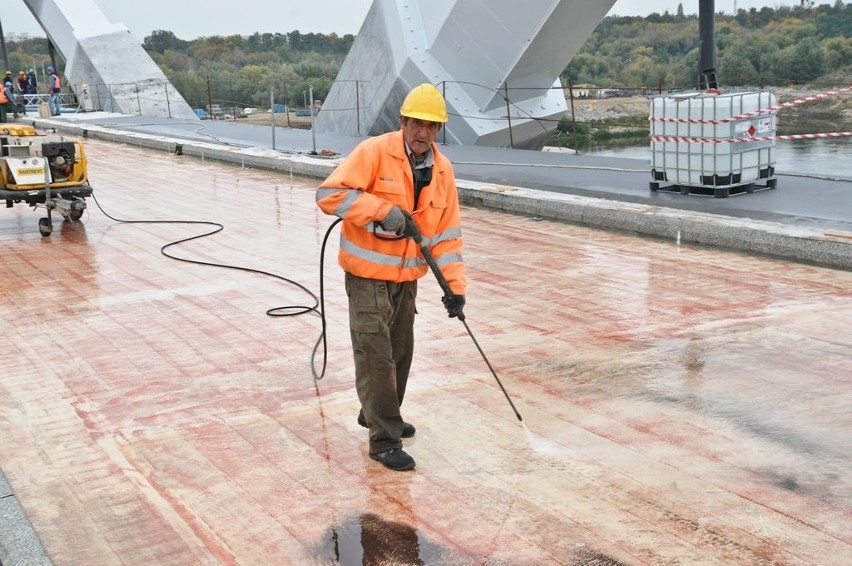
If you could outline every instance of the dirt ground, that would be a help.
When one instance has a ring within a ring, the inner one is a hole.
[[[291,112],[287,114],[283,113],[276,113],[274,116],[276,126],[285,127],[293,127],[306,129],[310,129],[311,118],[298,116]],[[252,124],[269,126],[272,122],[272,114],[268,112],[262,111],[243,118],[238,118],[238,121],[243,121]]]
[[[649,116],[651,100],[643,96],[634,96],[632,97],[620,97],[593,99],[574,99],[573,106],[575,117],[578,121],[587,122],[605,122],[609,120],[615,120],[626,117]],[[571,101],[568,99],[568,108],[571,109]]]

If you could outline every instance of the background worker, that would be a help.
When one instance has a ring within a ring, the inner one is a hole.
[[[7,90],[5,86],[5,80],[4,85],[2,89],[0,89],[0,123],[4,123],[8,122],[8,114],[10,107],[11,100],[7,94]]]
[[[2,95],[0,95],[0,106],[2,106],[2,121],[7,123],[9,112],[13,113],[15,119],[18,117],[17,108],[15,104],[15,97],[11,72],[7,72],[7,74],[4,78],[3,84]]]
[[[37,84],[37,80],[35,72],[33,68],[30,68],[27,74],[27,85],[26,94],[38,94]]]
[[[6,70],[4,76],[3,80],[4,96],[8,99],[7,106],[7,114],[11,111],[16,119],[18,114],[14,87],[15,81],[10,70]]]
[[[23,94],[27,92],[27,88],[28,84],[26,73],[24,70],[20,70],[18,76],[16,80],[16,92]]]
[[[48,66],[47,70],[49,74],[48,79],[48,91],[50,94],[49,103],[50,111],[52,116],[59,116],[61,113],[61,80],[58,73],[52,66]]]
[[[461,252],[462,246],[458,197],[452,164],[439,151],[434,141],[447,119],[446,104],[440,92],[431,84],[421,84],[410,91],[400,109],[400,130],[362,141],[321,185],[316,194],[317,204],[325,213],[343,218],[338,260],[345,273],[345,286],[349,301],[350,332],[354,354],[356,387],[362,409],[357,422],[369,428],[369,456],[392,470],[409,470],[415,466],[415,460],[402,449],[402,439],[415,435],[415,427],[403,420],[400,412],[413,355],[413,330],[418,279],[427,274],[428,268],[417,243],[410,237],[419,231],[452,290],[452,295],[443,299],[450,318],[463,313],[466,282]]]
[[[26,100],[24,96],[27,92],[28,84],[26,73],[24,70],[20,70],[15,83],[16,102],[17,112],[22,115],[26,115]]]

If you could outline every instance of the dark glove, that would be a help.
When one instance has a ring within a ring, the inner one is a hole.
[[[403,232],[403,237],[410,237],[418,240],[420,233],[419,229],[417,225],[410,214],[404,211],[403,213],[405,220],[405,224]]]
[[[388,232],[399,233],[402,231],[405,226],[405,217],[402,211],[396,206],[392,206],[392,207],[386,216],[380,223],[381,227]]]
[[[465,303],[465,295],[454,295],[442,297],[442,301],[448,312],[450,318],[458,317],[460,320],[464,320],[463,310]]]

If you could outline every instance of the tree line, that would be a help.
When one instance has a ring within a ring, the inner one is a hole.
[[[200,37],[192,40],[181,40],[171,31],[157,30],[142,41],[145,49],[191,106],[203,108],[209,103],[225,106],[269,108],[270,92],[274,90],[276,102],[302,107],[310,86],[316,99],[324,100],[355,38],[349,35],[292,32]],[[852,4],[840,0],[817,6],[808,0],[795,7],[761,8],[716,15],[717,75],[722,86],[779,86],[800,83],[848,84],[852,75]],[[647,88],[684,89],[695,88],[700,40],[697,15],[684,16],[682,3],[676,13],[655,13],[645,17],[606,16],[562,74],[564,82],[590,83],[603,88]],[[45,38],[25,38],[6,41],[11,71],[34,67],[41,71],[50,63]]]
[[[188,103],[194,107],[204,108],[211,103],[227,107],[269,107],[271,90],[274,89],[276,103],[304,106],[304,95],[312,86],[315,99],[325,98],[354,40],[353,34],[345,35],[291,32],[287,33],[255,33],[251,35],[208,36],[190,40],[179,39],[172,31],[157,30],[143,40],[142,46]],[[41,77],[50,61],[46,38],[14,38],[6,42],[9,65],[16,75],[18,69],[35,68]],[[56,61],[61,72],[62,62]]]
[[[176,88],[192,106],[203,107],[210,101],[224,106],[269,107],[270,95],[274,92],[276,102],[296,107],[305,105],[307,91],[312,87],[315,99],[325,98],[354,40],[354,35],[345,35],[291,32],[287,33],[257,33],[247,36],[238,35],[201,37],[190,41],[181,40],[169,31],[159,30],[146,37],[143,46]]]
[[[740,9],[735,15],[718,13],[715,20],[717,65],[716,69],[720,84],[727,86],[778,86],[803,83],[848,84],[852,75],[852,4],[836,0],[831,4],[815,6],[811,0],[794,7]],[[697,84],[700,41],[697,15],[685,16],[681,3],[676,13],[652,14],[647,17],[606,17],[562,74],[563,79],[578,84],[588,83],[607,88],[695,89]]]

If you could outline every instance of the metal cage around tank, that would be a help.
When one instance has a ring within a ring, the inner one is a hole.
[[[651,190],[676,190],[684,194],[710,194],[717,197],[726,197],[733,193],[752,192],[762,182],[765,189],[776,186],[775,171],[776,98],[770,91],[722,94],[702,92],[670,97],[657,97],[652,100],[650,118]]]

